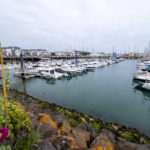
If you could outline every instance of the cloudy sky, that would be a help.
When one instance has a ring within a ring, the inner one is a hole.
[[[1,0],[0,5],[0,40],[3,46],[19,46],[22,48],[45,48],[50,51],[57,50],[70,50],[76,49],[94,51],[113,52],[113,48],[115,52],[143,51],[146,46],[150,40],[150,0]]]

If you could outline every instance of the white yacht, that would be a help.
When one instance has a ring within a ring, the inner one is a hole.
[[[140,80],[141,81],[150,81],[150,73],[146,71],[142,71],[138,70],[137,72],[133,74],[134,79]]]

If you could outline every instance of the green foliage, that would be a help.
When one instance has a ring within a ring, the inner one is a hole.
[[[9,91],[10,83],[10,76],[9,78],[10,73],[8,72],[7,71],[5,78],[6,89],[7,93]],[[1,75],[0,80],[3,78]]]
[[[0,126],[3,127],[5,122],[7,121],[7,126],[9,130],[9,136],[11,139],[13,133],[17,133],[19,130],[23,129],[27,131],[28,132],[32,131],[31,130],[31,123],[29,119],[28,114],[25,113],[24,108],[22,105],[16,102],[9,102],[7,103],[8,117],[9,118],[5,119],[4,110],[5,110],[4,105],[2,101],[2,98],[0,101],[0,112],[1,110],[0,117]]]
[[[99,132],[101,128],[100,124],[98,124],[98,123],[94,121],[95,122],[90,122],[91,125],[96,128],[98,132]]]
[[[81,55],[86,56],[90,55],[90,52],[80,52]]]
[[[68,118],[73,118],[74,117],[73,113],[69,112],[71,111],[65,110],[61,108],[60,110],[59,108],[59,112],[66,115]]]
[[[0,145],[0,150],[11,150],[11,146],[10,145],[6,146],[2,145],[1,147]]]
[[[66,110],[65,109],[64,114],[69,118],[73,118],[73,115],[70,111]]]
[[[38,103],[37,105],[41,107],[44,107],[46,105],[43,103]]]
[[[0,127],[4,127],[3,126],[6,121],[8,121],[8,119],[5,119],[5,113],[4,100],[5,97],[0,97]],[[6,85],[6,89],[7,93],[9,90],[10,82],[10,78],[9,77],[10,73],[8,72],[7,72],[5,80]],[[1,80],[2,78],[3,77],[0,78]]]
[[[7,72],[5,80],[6,84],[6,91],[8,92],[9,91],[10,83],[10,76],[9,78],[10,73],[8,72]]]
[[[31,122],[27,113],[25,113],[24,107],[19,103],[12,101],[14,102],[8,102],[7,105],[8,115],[8,119],[6,120],[4,114],[4,105],[1,99],[0,107],[1,113],[3,109],[3,114],[0,114],[0,126],[4,126],[5,121],[8,121],[7,122],[7,126],[9,130],[9,136],[8,136],[11,140],[12,138],[14,139],[14,143],[13,144],[15,148],[15,150],[30,150],[36,144],[40,137],[39,133],[37,132],[35,133],[31,132]],[[4,148],[1,150],[7,150],[5,147],[1,147]],[[9,150],[11,149],[7,149]]]
[[[15,148],[15,150],[30,150],[37,142],[40,138],[40,136],[38,132],[31,132],[31,122],[27,113],[25,113],[25,109],[24,108],[21,104],[11,100],[12,101],[7,101],[7,107],[8,117],[9,118],[5,119],[5,111],[4,98],[0,98],[0,127],[3,127],[6,121],[7,123],[7,127],[9,130],[9,136],[7,136],[11,139],[14,139],[13,145]],[[6,88],[7,94],[9,91],[9,87],[10,83],[9,72],[7,72],[6,79]],[[9,146],[2,146],[1,145],[0,150],[11,150],[11,147]]]
[[[134,138],[131,132],[126,131],[121,133],[120,132],[121,137],[125,138],[131,141],[134,141],[135,143]]]
[[[61,108],[60,110],[59,108],[59,112],[66,115],[69,119],[71,121],[70,124],[72,126],[74,126],[77,121],[74,119],[78,117],[74,115],[75,114]]]
[[[52,51],[51,56],[55,56],[57,55],[53,52]]]
[[[88,122],[84,119],[86,118],[80,117],[79,116],[78,121],[82,124],[86,124]]]
[[[150,144],[150,140],[145,136],[141,135],[137,133],[135,133],[131,131],[119,131],[120,136],[132,142],[137,143],[138,143],[142,144],[140,143],[145,144]]]
[[[49,108],[49,105],[46,103],[38,103],[37,105],[43,108]]]
[[[25,113],[24,108],[21,104],[16,102],[11,102],[13,103],[8,103],[8,114],[9,118],[8,122],[9,124],[7,125],[11,125],[12,129],[12,130],[16,131],[22,129],[26,129],[27,131],[31,131],[31,122],[29,118],[28,114]],[[9,126],[8,127],[9,129]]]
[[[59,109],[59,112],[63,114],[64,114],[64,110],[63,109]]]
[[[4,102],[3,98],[0,98],[0,127],[3,127],[3,125],[5,122],[6,121],[4,115],[5,117],[5,111]]]
[[[69,118],[71,122],[70,123],[71,126],[73,127],[75,125],[76,121],[75,119],[71,118]]]
[[[34,146],[35,148],[36,144],[40,139],[40,134],[37,132],[33,133],[32,131],[29,135],[28,133],[28,136],[25,136],[18,138],[17,142],[14,147],[15,147],[15,150],[31,150]]]

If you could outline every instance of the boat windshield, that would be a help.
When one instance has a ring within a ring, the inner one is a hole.
[[[50,74],[54,74],[54,70],[50,70]]]

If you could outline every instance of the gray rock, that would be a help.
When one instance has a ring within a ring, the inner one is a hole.
[[[90,148],[102,147],[106,149],[109,147],[111,147],[113,150],[115,146],[115,135],[111,132],[105,129],[103,129],[100,133],[93,141],[90,146]]]
[[[80,148],[87,148],[88,146],[89,141],[90,143],[91,135],[89,131],[88,133],[88,131],[76,128],[73,128],[72,131],[72,133],[76,141]]]
[[[56,150],[56,149],[52,144],[47,141],[44,141],[44,140],[38,144],[38,150]]]
[[[69,150],[89,150],[91,149],[83,148],[80,148],[76,149],[66,149]]]
[[[36,104],[32,103],[26,107],[26,111],[33,113],[35,115],[39,113],[40,111],[41,113],[41,107]]]
[[[86,124],[86,128],[88,132],[89,131],[91,134],[91,138],[93,139],[97,137],[98,135],[98,131],[95,129],[97,128],[95,128],[91,125],[90,124]]]
[[[55,121],[58,125],[63,123],[64,120],[69,121],[67,117],[63,114],[58,112],[53,112],[51,115],[52,119],[55,120]]]
[[[74,138],[73,137],[65,136],[57,136],[53,142],[53,144],[57,150],[61,150],[72,149],[78,149],[79,147],[76,142]]]
[[[87,130],[86,124],[84,124],[76,122],[75,126],[73,127],[76,128],[84,130]]]
[[[38,127],[40,134],[43,138],[50,138],[58,134],[58,129],[53,127],[53,126],[48,125],[43,123],[40,123],[39,127]]]

